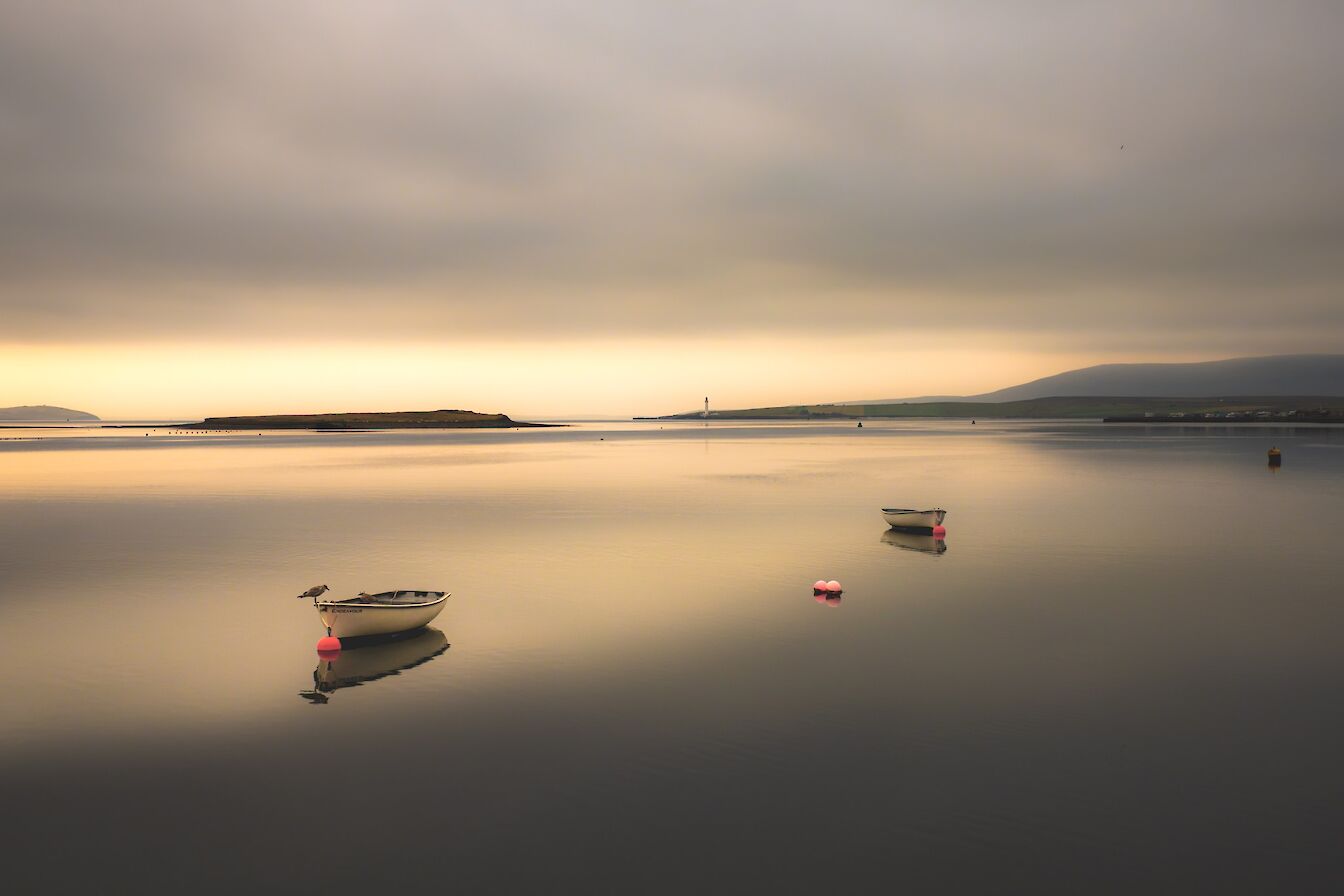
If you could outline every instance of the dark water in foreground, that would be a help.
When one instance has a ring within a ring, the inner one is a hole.
[[[849,426],[606,426],[531,432],[155,437],[130,434],[0,442],[0,766],[6,883],[19,891],[450,892],[878,892],[1333,892],[1344,882],[1344,721],[1344,431],[956,423]],[[433,629],[409,641],[347,652],[329,669],[317,661],[317,614],[292,596],[318,582],[343,595],[401,587],[454,591]],[[879,505],[947,507],[946,553],[885,535]],[[814,601],[811,582],[839,578],[847,590],[837,606]],[[1283,470],[1265,468],[1270,444],[1284,448]]]

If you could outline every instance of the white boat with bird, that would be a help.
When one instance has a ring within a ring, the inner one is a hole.
[[[946,514],[945,509],[931,509],[925,510],[894,508],[883,508],[881,511],[888,524],[893,528],[902,529],[931,529],[942,524]]]
[[[328,635],[341,639],[386,635],[418,629],[428,624],[440,613],[449,594],[443,591],[415,590],[399,590],[370,594],[362,592],[354,598],[327,600],[321,598],[321,590],[311,589],[299,597],[311,597],[323,624],[327,627]]]

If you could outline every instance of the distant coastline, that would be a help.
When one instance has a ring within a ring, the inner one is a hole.
[[[504,414],[491,414],[452,409],[429,411],[357,412],[322,414],[209,417],[200,422],[179,424],[163,428],[182,430],[290,430],[351,431],[393,429],[434,429],[533,428],[559,425],[516,421]]]
[[[893,418],[1084,419],[1117,421],[1121,418],[1169,418],[1191,422],[1191,417],[1218,422],[1243,422],[1247,417],[1309,422],[1344,423],[1344,354],[1298,354],[1224,359],[1216,362],[1104,364],[1065,372],[983,394],[965,396],[943,395],[709,411],[709,419],[736,420],[771,420]],[[633,419],[640,420],[704,419],[702,411]]]
[[[635,417],[634,420],[842,420],[919,418],[1044,419],[1089,419],[1110,421],[1241,422],[1305,422],[1344,423],[1344,396],[1246,396],[1171,398],[1141,397],[1061,396],[1016,401],[994,402],[946,401],[856,405],[822,404],[710,411],[707,417],[699,411],[655,417]]]

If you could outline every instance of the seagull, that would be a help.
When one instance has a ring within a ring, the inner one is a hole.
[[[326,584],[318,586],[314,586],[296,597],[299,599],[308,598],[315,598],[321,595],[330,589]]]

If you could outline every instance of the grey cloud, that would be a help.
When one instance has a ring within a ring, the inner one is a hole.
[[[1335,4],[1156,3],[655,3],[43,4],[0,1],[0,331],[23,338],[425,336],[472,333],[872,330],[876,328],[1007,329],[1098,344],[1171,342],[1270,350],[1320,347],[1344,334],[1341,296],[1344,129],[1333,94],[1344,70],[1332,51],[1344,20]]]

